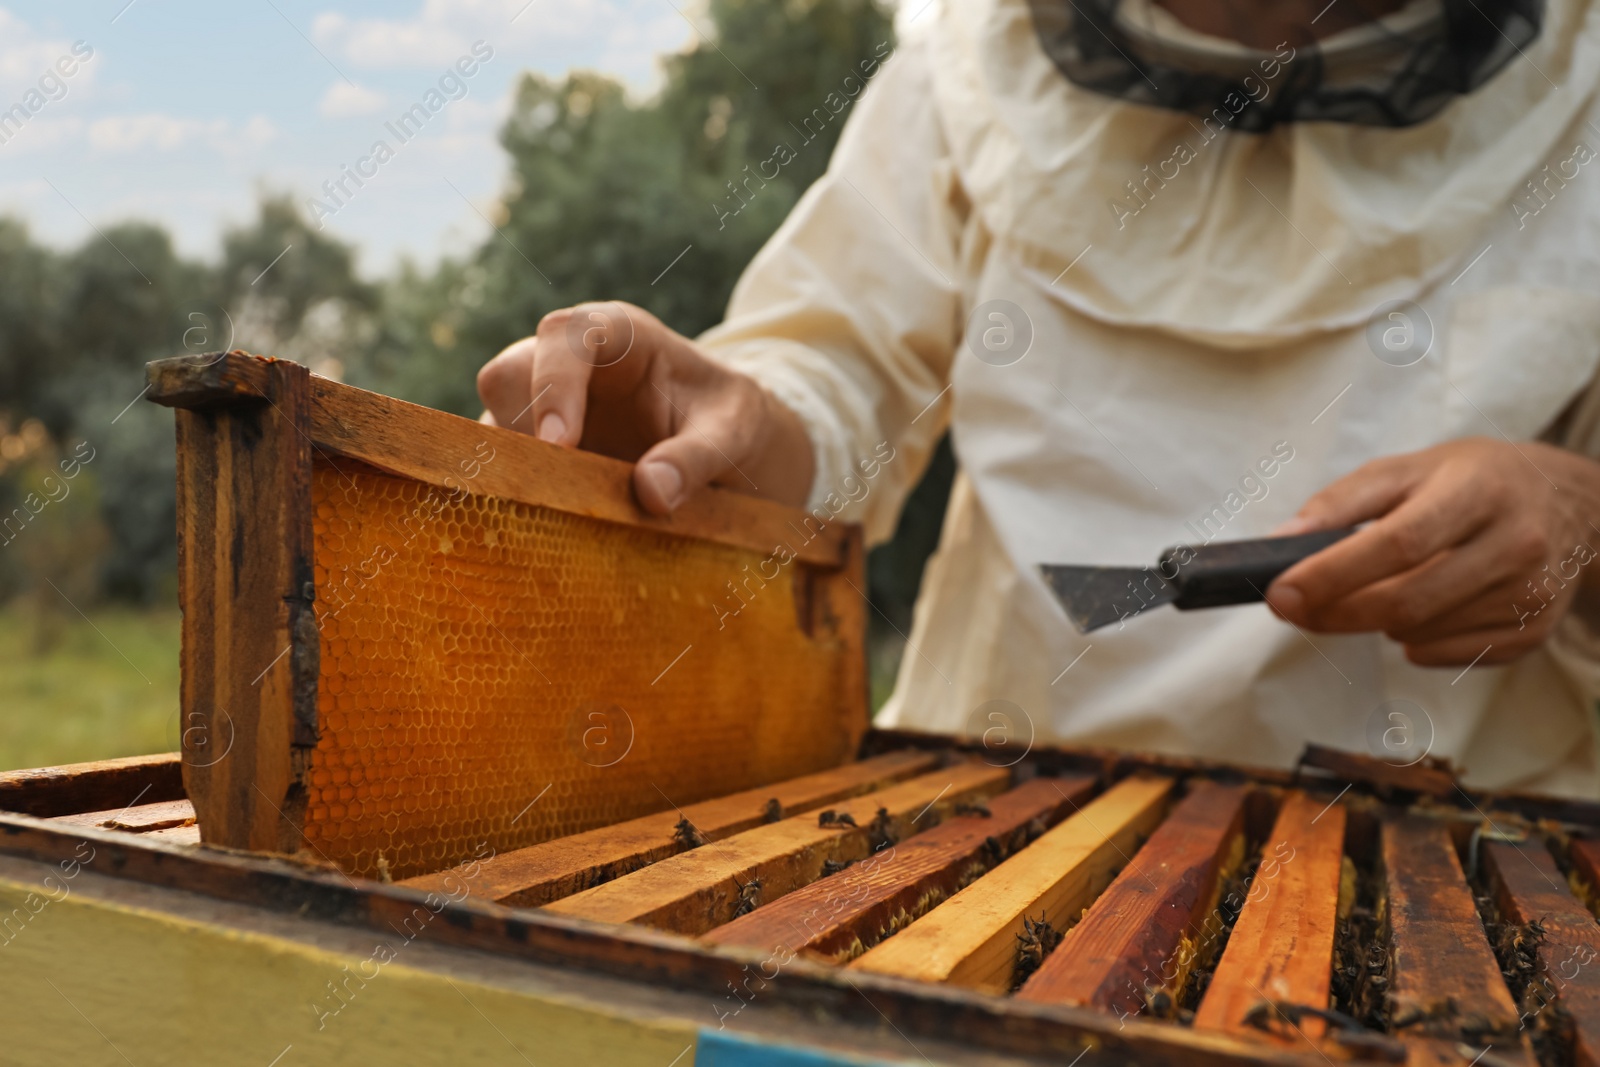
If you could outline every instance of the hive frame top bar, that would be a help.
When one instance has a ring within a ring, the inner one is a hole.
[[[668,519],[648,514],[638,505],[631,488],[632,464],[592,453],[562,448],[523,434],[398,400],[312,375],[310,433],[316,453],[356,459],[384,471],[443,488],[491,496],[593,518],[775,554],[788,553],[800,561],[830,569],[844,565],[849,527],[784,505],[716,487],[694,494]],[[192,408],[267,400],[269,358],[233,351],[159,360],[147,365],[148,399],[165,407]],[[509,462],[479,463],[468,476],[460,468],[459,457],[473,455],[473,445],[484,440]]]

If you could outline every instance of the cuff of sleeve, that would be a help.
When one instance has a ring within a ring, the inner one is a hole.
[[[812,444],[815,476],[804,509],[808,511],[833,511],[825,503],[831,497],[838,498],[834,487],[854,471],[849,428],[835,406],[824,395],[817,383],[830,381],[836,372],[823,354],[797,342],[780,339],[766,339],[710,349],[712,355],[721,363],[750,376],[799,418]],[[833,516],[844,521],[856,521],[854,517],[843,513]]]
[[[1600,623],[1575,604],[1573,609],[1559,622],[1546,643],[1546,647],[1553,660],[1592,717],[1600,710],[1600,663]]]

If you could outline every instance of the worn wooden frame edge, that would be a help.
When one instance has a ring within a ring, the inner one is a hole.
[[[851,526],[821,519],[804,511],[717,487],[695,495],[668,519],[648,514],[636,503],[631,492],[631,464],[597,454],[562,448],[527,436],[312,375],[310,435],[318,454],[353,458],[388,472],[456,492],[478,493],[675,535],[709,540],[767,554],[787,544],[801,562],[832,569],[846,565]],[[270,367],[284,361],[234,351],[160,360],[147,364],[147,399],[165,407],[196,408],[266,399]],[[416,440],[454,435],[481,438],[512,462],[482,463],[488,482],[462,472],[461,461],[410,447]]]

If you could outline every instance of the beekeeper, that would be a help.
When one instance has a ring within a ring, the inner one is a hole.
[[[928,566],[894,693],[877,724],[982,734],[1002,723],[1011,740],[1112,746],[1284,766],[1311,740],[1407,763],[1426,754],[1451,758],[1476,785],[1600,796],[1595,747],[1600,651],[1590,599],[1600,579],[1600,203],[1600,5],[1572,0],[951,0],[921,16],[856,101],[829,167],[742,276],[723,325],[692,341],[637,308],[601,303],[555,313],[485,367],[478,382],[491,418],[551,441],[638,459],[634,486],[644,507],[662,514],[713,483],[865,524],[870,541],[884,541],[946,427],[960,464],[938,551]],[[1148,565],[1165,546],[1360,524],[1361,531],[1289,570],[1267,591],[1272,604],[1193,612],[1153,611],[1087,637],[1076,632],[1039,578],[1040,562]]]

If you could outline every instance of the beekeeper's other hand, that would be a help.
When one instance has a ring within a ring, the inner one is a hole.
[[[1292,534],[1368,522],[1360,531],[1288,569],[1266,590],[1267,599],[1280,616],[1304,628],[1322,632],[1381,631],[1402,644],[1411,662],[1431,666],[1510,663],[1548,638],[1580,594],[1592,600],[1600,588],[1600,567],[1591,566],[1600,545],[1600,463],[1549,444],[1479,437],[1451,441],[1421,451],[1375,459],[1318,492],[1278,534]]]

